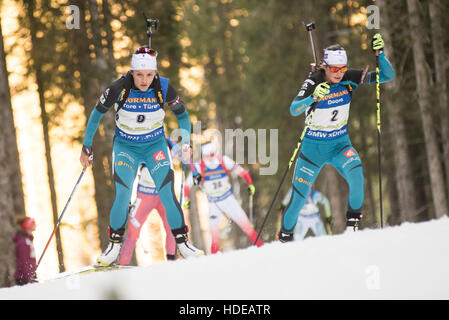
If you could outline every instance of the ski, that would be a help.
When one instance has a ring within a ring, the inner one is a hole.
[[[104,266],[99,266],[94,265],[81,269],[83,270],[80,270],[76,273],[74,274],[85,274],[95,272],[101,272],[125,269],[136,268],[133,266],[116,265]]]
[[[69,277],[72,276],[86,274],[96,272],[107,272],[117,270],[119,270],[137,268],[137,266],[129,266],[119,265],[103,266],[89,265],[76,270],[68,271],[60,273],[53,277],[38,282],[45,282],[51,280],[56,280]]]

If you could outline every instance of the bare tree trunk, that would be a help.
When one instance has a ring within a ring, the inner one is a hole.
[[[14,122],[11,103],[10,90],[3,43],[3,38],[0,19],[0,116],[2,120],[2,126],[0,126],[0,162],[4,165],[0,171],[0,204],[1,208],[0,213],[0,241],[2,244],[0,247],[0,287],[8,286],[13,284],[13,274],[15,270],[15,266],[14,245],[12,239],[15,231],[14,226],[14,215],[19,214],[25,214],[25,208],[21,180],[22,176],[20,170],[19,159]]]
[[[191,206],[189,212],[190,231],[190,235],[192,243],[194,243],[197,248],[207,251],[204,241],[200,221],[198,204],[197,195],[199,188],[195,187],[191,188],[190,192]]]
[[[41,112],[41,120],[42,124],[44,141],[48,180],[49,186],[52,209],[53,221],[55,227],[59,219],[59,216],[57,204],[57,197],[55,187],[54,172],[52,164],[51,149],[48,120],[48,115],[46,109],[45,96],[44,98],[45,86],[43,76],[41,69],[41,62],[39,58],[39,52],[40,52],[36,35],[38,30],[37,21],[34,16],[35,8],[35,0],[26,0],[24,1],[27,17],[30,24],[31,47],[31,58],[35,74]],[[59,227],[56,231],[55,236],[59,270],[61,272],[65,271],[62,243],[60,230]]]
[[[95,136],[93,147],[95,158],[92,169],[95,183],[95,201],[97,206],[98,218],[98,224],[100,240],[100,245],[102,249],[106,248],[108,241],[108,236],[106,232],[109,225],[109,216],[115,194],[113,185],[111,168],[112,140],[111,128],[114,122],[112,112],[108,112],[102,120],[100,127]],[[89,46],[89,40],[87,36],[87,31],[85,14],[87,2],[84,0],[73,1],[80,9],[80,29],[72,31],[75,38],[74,40],[77,53],[80,74],[81,92],[84,105],[84,112],[87,120],[101,93],[100,85],[97,77],[98,74],[95,62],[91,60]]]
[[[39,99],[39,103],[41,111],[41,119],[44,139],[45,151],[45,155],[47,167],[48,181],[49,185],[52,209],[53,221],[55,227],[59,219],[59,213],[57,203],[57,197],[55,187],[55,183],[54,172],[52,163],[51,150],[49,131],[48,119],[48,115],[46,111],[46,107],[44,95],[44,90],[43,85],[42,76],[39,70],[36,70],[36,80],[38,91]],[[63,250],[62,245],[62,241],[61,237],[60,228],[58,228],[55,233],[56,247],[58,259],[59,271],[64,272],[65,271]]]
[[[398,197],[397,185],[393,178],[387,180],[387,188],[386,192],[389,198],[389,211],[384,211],[384,224],[392,226],[392,225],[396,225],[400,224],[403,220],[401,219],[400,212]],[[390,177],[394,177],[394,173],[395,167],[391,166],[386,167],[385,173]],[[385,214],[387,212],[390,214]]]
[[[0,79],[1,100],[0,109],[2,109],[2,118],[5,123],[3,128],[7,133],[4,138],[8,146],[7,151],[8,164],[11,164],[3,174],[8,174],[9,180],[9,185],[8,190],[12,195],[12,200],[14,214],[25,214],[25,206],[22,182],[22,175],[19,160],[19,154],[17,146],[17,139],[12,110],[8,79],[8,74],[6,66],[5,53],[3,43],[3,37],[1,33],[1,24],[0,27]]]
[[[402,74],[397,74],[396,79],[384,85],[387,90],[388,102],[386,106],[388,116],[387,117],[388,125],[391,139],[394,163],[395,168],[394,173],[398,197],[398,205],[399,213],[390,213],[393,215],[399,215],[401,219],[394,219],[396,223],[403,221],[416,221],[416,201],[414,192],[415,191],[408,148],[408,142],[404,120],[402,117],[402,105],[399,100],[399,95],[401,87],[402,78]],[[390,62],[395,66],[393,59],[394,54],[393,41],[391,29],[385,28],[382,33],[385,40],[386,46]],[[386,12],[387,8],[384,0],[379,0],[378,5],[385,12],[382,16],[384,25],[391,26],[388,13]]]
[[[108,69],[112,78],[116,78],[116,64],[113,53],[114,53],[113,44],[113,34],[110,23],[111,23],[111,14],[109,6],[108,0],[102,0],[102,11],[104,24],[104,29],[106,33],[107,51],[106,59],[108,64]]]
[[[92,41],[94,45],[95,58],[96,70],[99,74],[104,76],[106,74],[108,67],[105,55],[103,51],[102,41],[101,40],[102,38],[100,30],[99,14],[97,0],[89,0],[89,5],[90,21],[92,36]]]
[[[430,90],[431,77],[426,68],[426,57],[425,57],[423,40],[426,36],[423,32],[424,26],[419,15],[418,2],[415,0],[407,0],[407,4],[409,17],[410,34],[412,42],[413,54],[414,58],[415,76],[417,85],[418,97],[418,104],[420,109],[425,141],[426,151],[430,176],[431,187],[434,207],[436,217],[440,217],[448,213],[448,208],[446,198],[446,194],[442,167],[440,159],[440,155],[435,132],[431,109],[432,105],[431,101]]]
[[[431,26],[432,44],[435,68],[436,86],[439,107],[438,109],[438,113],[440,117],[442,142],[443,148],[443,158],[445,169],[447,195],[449,198],[449,115],[447,75],[447,65],[445,55],[444,40],[448,37],[443,33],[441,14],[443,6],[440,0],[431,0],[429,3],[429,11]]]
[[[347,192],[343,192],[344,188],[345,181],[333,167],[327,165],[321,170],[321,174],[324,174],[325,178],[326,191],[326,195],[328,198],[331,206],[331,210],[333,219],[333,228],[334,233],[341,233],[345,231],[346,227],[346,203],[343,199],[347,199]]]

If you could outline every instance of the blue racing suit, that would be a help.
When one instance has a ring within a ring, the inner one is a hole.
[[[352,145],[347,132],[350,104],[353,91],[361,84],[371,84],[375,83],[376,76],[375,72],[369,72],[365,74],[362,70],[348,69],[340,83],[330,85],[330,92],[317,103],[314,113],[306,112],[306,119],[313,113],[313,117],[303,139],[296,164],[292,182],[293,195],[282,217],[281,232],[292,233],[298,219],[298,213],[304,205],[311,188],[322,167],[326,164],[334,166],[347,182],[349,186],[349,195],[347,211],[347,217],[357,216],[361,217],[361,212],[364,199],[364,180],[362,163],[358,153]],[[297,96],[290,105],[290,113],[294,116],[298,116],[305,111],[310,111],[312,105],[315,101],[312,95],[316,86],[325,81],[325,73],[323,69],[312,74],[306,79]],[[391,81],[395,76],[394,69],[383,53],[379,54],[380,71],[379,78],[381,82]]]
[[[141,91],[132,86],[126,99],[120,108],[119,102],[125,99],[125,83],[129,80],[133,84],[131,72],[112,83],[103,93],[97,105],[92,112],[88,121],[83,145],[87,147],[92,146],[92,141],[101,119],[110,108],[114,107],[116,114],[116,129],[113,144],[113,176],[116,194],[110,213],[110,229],[117,230],[123,228],[126,224],[129,202],[131,197],[133,184],[140,164],[146,164],[156,186],[157,192],[166,211],[168,224],[172,230],[186,227],[181,207],[175,196],[174,187],[174,173],[172,166],[170,152],[166,141],[163,123],[165,115],[163,106],[166,101],[174,113],[182,130],[182,142],[190,144],[190,136],[191,126],[188,114],[175,91],[169,84],[169,80],[156,75],[155,79],[147,91]]]

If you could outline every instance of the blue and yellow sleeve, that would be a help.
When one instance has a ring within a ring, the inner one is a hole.
[[[380,66],[379,75],[379,79],[380,83],[385,83],[391,81],[395,78],[395,72],[393,67],[389,60],[386,57],[385,53],[383,52],[378,55],[379,61],[379,68]],[[369,72],[364,82],[364,84],[375,84],[376,82],[376,72],[374,71],[370,71],[372,72]]]
[[[290,106],[290,114],[295,117],[300,115],[310,107],[315,101],[311,95],[305,98],[301,99],[298,98],[298,97],[293,100]]]

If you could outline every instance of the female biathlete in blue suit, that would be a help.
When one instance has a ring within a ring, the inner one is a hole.
[[[324,50],[323,63],[318,72],[312,73],[302,86],[297,96],[290,105],[290,113],[294,116],[298,116],[311,107],[317,101],[316,108],[307,131],[303,139],[293,178],[293,195],[283,214],[279,240],[284,242],[293,240],[293,231],[297,221],[298,213],[304,204],[312,186],[322,167],[326,164],[333,165],[349,184],[349,196],[347,208],[347,228],[356,230],[362,217],[362,207],[364,199],[364,180],[362,164],[358,153],[352,145],[347,132],[347,126],[352,92],[361,84],[372,84],[376,82],[376,73],[353,69],[348,69],[346,51],[339,45],[334,45]],[[379,52],[380,74],[380,82],[391,81],[395,76],[394,70],[382,51],[384,44],[381,34],[375,34],[372,43],[372,49]],[[311,112],[306,112],[307,117],[311,115]]]
[[[180,254],[186,258],[205,254],[188,243],[187,231],[181,207],[174,194],[174,172],[172,168],[170,153],[166,142],[163,124],[165,113],[163,108],[165,101],[174,113],[183,132],[182,140],[183,150],[186,154],[190,152],[190,137],[191,127],[189,117],[182,101],[169,83],[168,79],[160,77],[157,72],[156,51],[141,46],[132,56],[131,69],[128,73],[112,83],[103,93],[98,103],[92,112],[87,124],[80,160],[84,168],[90,165],[93,159],[92,141],[101,119],[112,106],[116,110],[116,128],[113,146],[113,176],[116,194],[110,213],[109,246],[97,260],[97,265],[111,265],[118,259],[121,249],[133,184],[139,165],[145,163],[155,183],[161,201],[165,209],[168,223],[175,237]]]

